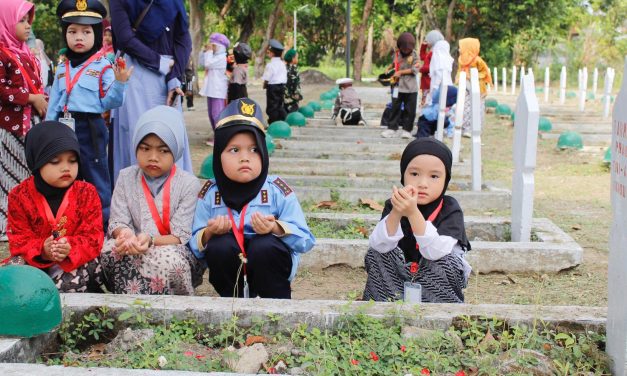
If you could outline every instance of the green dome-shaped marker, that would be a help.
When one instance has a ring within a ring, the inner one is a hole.
[[[288,114],[286,118],[286,122],[291,126],[305,126],[306,124],[306,120],[305,115],[304,115],[300,112],[293,112]]]
[[[323,93],[320,96],[320,98],[322,101],[336,99],[334,98],[338,95],[332,92],[328,91]]]
[[[334,105],[334,101],[332,100],[324,100],[321,105],[322,107],[322,109],[326,109],[328,110],[333,109]]]
[[[608,147],[605,152],[603,160],[604,163],[609,165],[610,163],[611,165],[611,159],[612,161],[611,154],[611,148]]]
[[[574,98],[578,95],[573,91],[570,91],[566,93],[566,98]]]
[[[205,179],[213,179],[215,176],[213,170],[213,154],[211,154],[206,157],[202,163],[201,168],[199,175],[200,178]]]
[[[537,87],[535,90],[536,93],[542,93],[544,92],[544,88],[542,87]]]
[[[273,137],[271,135],[267,134],[266,134],[265,138],[266,146],[268,151],[268,155],[271,156],[274,152],[276,148]]]
[[[506,104],[500,104],[496,106],[496,111],[495,111],[497,115],[509,116],[512,114],[512,110],[510,106]]]
[[[587,94],[587,100],[594,100],[595,98],[595,97],[594,93],[591,92]]]
[[[566,149],[570,148],[579,150],[583,148],[583,141],[581,136],[579,133],[571,131],[566,131],[560,135],[557,143],[557,147],[561,149]]]
[[[548,132],[552,130],[552,124],[550,120],[548,118],[544,117],[540,117],[539,122],[539,128],[538,126],[539,131],[546,132]]]
[[[311,107],[307,106],[303,106],[298,109],[298,113],[299,112],[305,116],[307,118],[313,118],[314,116],[314,111]]]
[[[16,336],[31,337],[48,332],[59,324],[62,319],[62,313],[59,293],[55,285],[47,274],[41,270],[30,266],[20,265],[10,265],[0,268],[0,336]]]
[[[321,110],[321,104],[319,102],[315,101],[312,101],[308,103],[307,106],[311,107],[315,112],[317,112]]]
[[[267,132],[274,138],[291,138],[291,129],[288,123],[284,121],[275,121],[268,127]]]
[[[515,112],[512,112],[510,116],[510,117],[512,121],[513,124],[515,121]]]
[[[498,101],[494,98],[487,98],[485,102],[485,106],[488,108],[496,108],[498,105]]]

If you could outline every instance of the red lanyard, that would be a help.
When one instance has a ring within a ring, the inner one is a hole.
[[[63,215],[69,204],[69,196],[72,190],[73,184],[66,192],[59,207],[57,211],[56,216],[53,216],[52,211],[45,197],[39,192],[38,198],[39,202],[37,206],[42,216],[45,216],[53,232],[58,231],[57,226],[60,220]]]
[[[395,72],[398,72],[400,69],[400,63],[398,55],[399,55],[399,51],[397,50],[395,54],[394,62],[394,66]]]
[[[42,85],[38,88],[34,85],[31,78],[29,74],[22,63],[20,59],[17,58],[15,54],[14,54],[9,50],[1,46],[0,48],[3,52],[18,65],[21,72],[25,81],[28,86],[31,93],[36,94],[43,94],[43,90]],[[37,64],[31,60],[31,64],[35,72],[39,77],[39,70]]]
[[[442,208],[443,204],[443,200],[442,198],[438,206],[437,207],[431,214],[426,221],[433,222],[440,212]],[[420,249],[419,248],[419,244],[417,242],[416,244],[416,250]]]
[[[81,69],[77,72],[73,79],[71,78],[70,67],[70,63],[68,59],[65,62],[66,94],[66,102],[63,111],[66,112],[68,111],[68,107],[67,107],[70,95],[72,90],[85,68],[86,68],[94,61],[98,58],[101,57],[101,53],[96,53],[90,57],[83,65]]]
[[[238,228],[235,222],[231,209],[227,208],[229,216],[230,221],[232,226],[232,230],[244,258],[247,257],[244,245],[244,228],[245,216],[248,204],[246,204],[242,209],[240,213],[240,223]],[[244,275],[246,275],[246,264],[244,261],[243,266]]]
[[[162,202],[163,220],[160,216],[151,193],[149,189],[144,176],[142,174],[142,186],[145,198],[154,221],[160,234],[164,236],[170,234],[170,191],[171,181],[176,171],[176,165],[173,165],[171,172],[165,183],[163,190],[163,198]]]

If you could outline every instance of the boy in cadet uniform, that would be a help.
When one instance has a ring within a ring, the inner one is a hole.
[[[108,223],[112,187],[108,164],[107,150],[109,132],[101,115],[106,111],[123,105],[125,87],[133,68],[127,70],[123,61],[112,67],[109,60],[100,53],[103,41],[102,22],[107,13],[105,7],[97,0],[62,0],[57,7],[57,15],[61,22],[63,37],[68,49],[66,61],[58,66],[51,92],[46,120],[63,122],[75,131],[80,145],[80,156],[81,162],[80,173],[85,180],[95,185],[101,200],[104,224]]]
[[[267,53],[271,60],[266,66],[262,78],[264,81],[263,88],[266,89],[266,99],[267,97],[266,113],[268,116],[268,125],[279,120],[285,120],[287,114],[284,107],[285,86],[287,82],[287,69],[281,58],[282,53],[284,49],[283,45],[278,41],[274,39],[270,39]]]
[[[230,103],[221,114],[216,127],[213,166],[215,180],[208,180],[200,192],[192,227],[192,237],[188,244],[194,254],[206,263],[209,269],[209,280],[221,297],[234,297],[291,298],[290,282],[295,276],[300,256],[314,247],[315,239],[308,227],[299,202],[294,192],[279,176],[268,176],[269,161],[265,138],[265,126],[260,106],[249,98],[240,98]]]
[[[353,80],[350,78],[340,78],[335,83],[339,85],[340,91],[337,95],[333,109],[332,119],[336,119],[339,115],[343,125],[366,125],[366,124],[362,117],[361,101],[356,91],[352,86]]]
[[[242,42],[237,42],[233,49],[233,53],[235,64],[229,81],[228,92],[228,103],[240,98],[248,97],[247,89],[248,67],[248,62],[252,53],[250,46],[246,43]]]

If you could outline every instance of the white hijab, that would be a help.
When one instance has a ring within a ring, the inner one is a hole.
[[[450,44],[445,40],[438,40],[432,48],[432,52],[433,52],[430,64],[431,90],[438,87],[443,80],[446,86],[452,84],[451,74],[454,60],[450,54]]]

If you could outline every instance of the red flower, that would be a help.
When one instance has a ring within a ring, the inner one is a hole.
[[[412,262],[410,267],[410,271],[413,275],[414,274],[418,272],[418,263],[416,262]]]
[[[401,345],[400,347],[400,351],[403,352],[407,351],[406,350],[406,346],[405,345]]]
[[[374,352],[370,352],[370,356],[373,361],[376,362],[379,360],[379,359],[378,355]]]
[[[196,359],[201,360],[203,358],[205,358],[205,355],[196,355],[196,357],[195,355]]]
[[[190,357],[194,355],[195,354],[191,351],[186,351],[184,354],[185,356]]]
[[[463,370],[459,370],[459,371],[455,373],[455,376],[466,376],[465,372]]]
[[[274,367],[270,367],[268,370],[268,373],[271,374],[277,374],[277,372],[275,368]]]
[[[421,375],[430,375],[430,373],[429,369],[425,368],[424,367],[421,371]]]
[[[351,361],[350,361],[352,365],[358,365],[359,363],[359,361],[355,359],[351,359]]]

